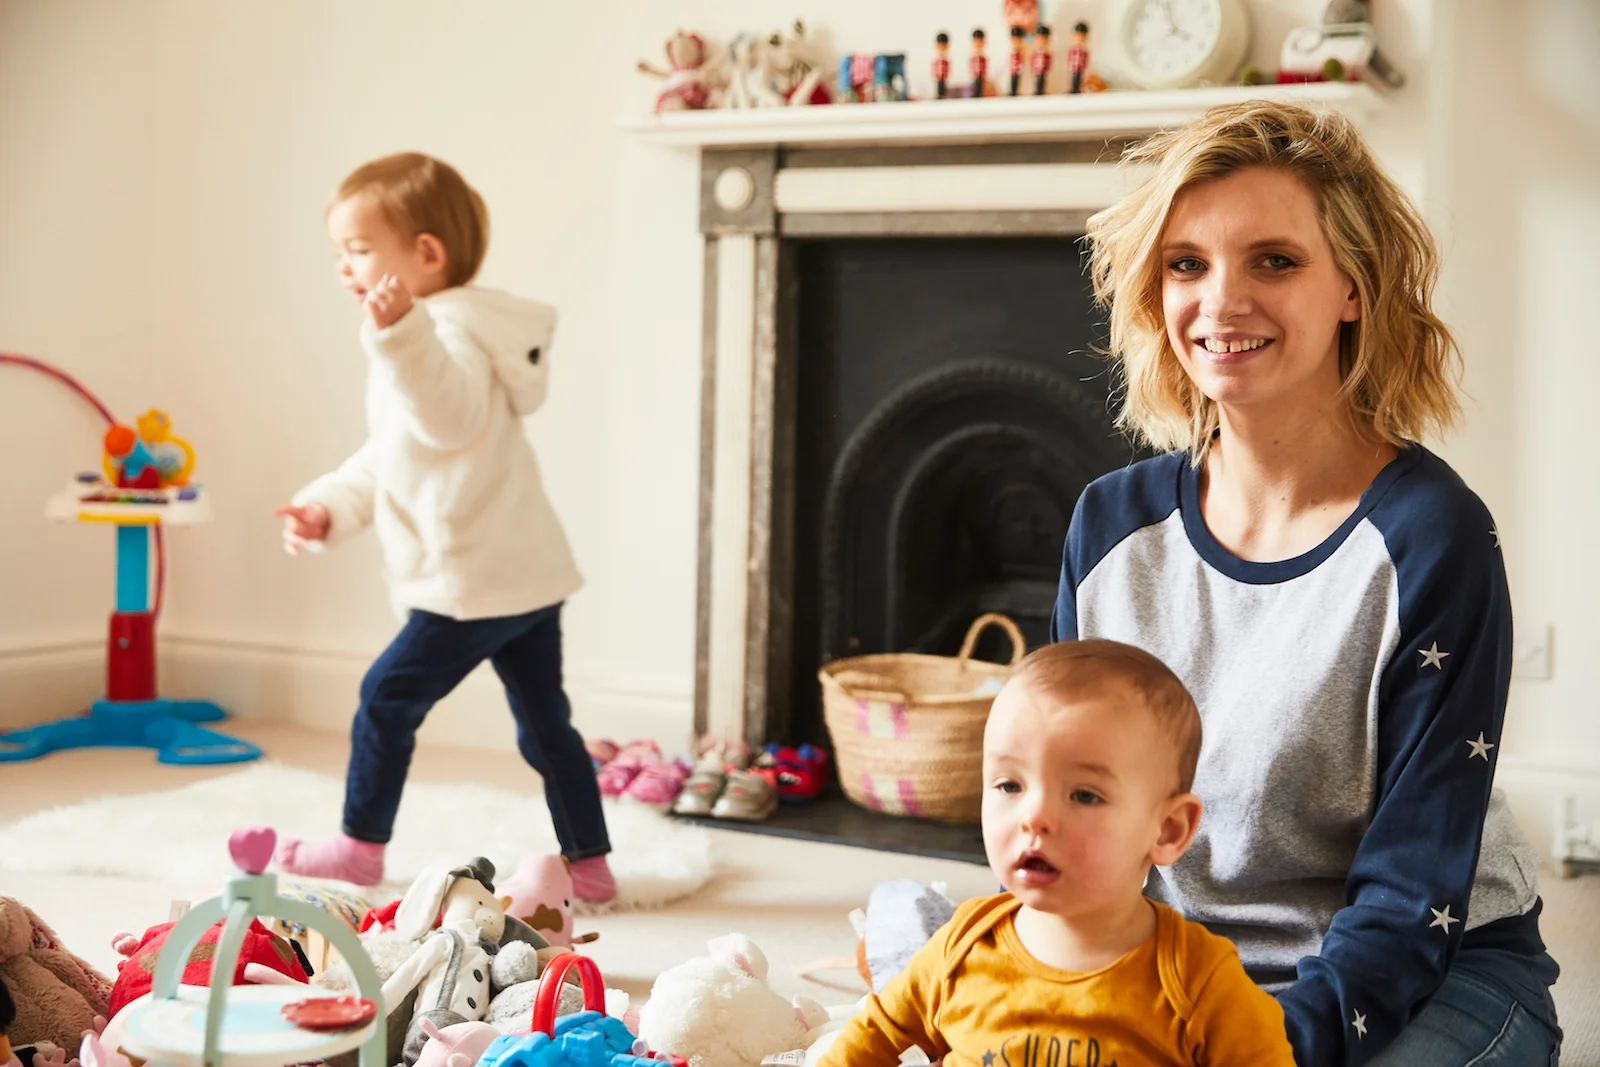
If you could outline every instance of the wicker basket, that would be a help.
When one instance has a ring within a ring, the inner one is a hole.
[[[1026,652],[1026,641],[1012,620],[1002,615],[985,614],[972,623],[957,658],[908,653],[870,655],[832,661],[820,670],[825,722],[833,743],[837,775],[846,795],[858,805],[882,813],[954,822],[978,822],[982,796],[981,762],[984,729],[994,695]],[[970,659],[979,635],[991,624],[1003,628],[1013,643],[1011,662],[1005,665]]]

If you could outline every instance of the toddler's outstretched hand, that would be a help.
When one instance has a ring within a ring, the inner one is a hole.
[[[286,505],[275,508],[271,514],[284,518],[283,543],[285,551],[291,555],[298,555],[302,549],[312,542],[319,542],[325,539],[329,531],[331,520],[329,513],[323,505],[312,503],[301,506]]]
[[[413,306],[413,297],[404,283],[394,276],[386,274],[374,289],[368,292],[363,302],[363,306],[374,328],[380,330],[388,328],[405,316]]]

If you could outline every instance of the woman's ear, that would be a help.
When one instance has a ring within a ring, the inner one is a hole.
[[[431,274],[444,275],[448,267],[448,252],[440,239],[431,233],[419,233],[415,240],[415,250],[420,263],[424,270]]]
[[[1341,312],[1341,322],[1354,322],[1361,319],[1363,310],[1362,301],[1359,290],[1351,279],[1347,298]]]
[[[1149,854],[1150,863],[1160,866],[1170,865],[1183,855],[1189,846],[1197,830],[1202,811],[1202,801],[1192,793],[1184,793],[1172,797],[1162,803],[1157,838]]]

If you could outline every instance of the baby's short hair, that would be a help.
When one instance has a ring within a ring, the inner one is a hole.
[[[1049,697],[1065,700],[1106,681],[1120,682],[1138,697],[1164,734],[1171,740],[1176,760],[1180,793],[1192,790],[1202,737],[1202,725],[1195,700],[1174,672],[1156,656],[1134,646],[1110,640],[1090,639],[1059,642],[1041,648],[1028,655],[1012,673],[1012,682]]]
[[[377,202],[390,224],[410,237],[427,232],[441,241],[446,253],[446,284],[452,287],[466,284],[477,274],[486,252],[489,230],[487,209],[481,197],[451,165],[422,153],[406,152],[383,157],[359,166],[340,183],[332,203],[336,204],[356,196],[368,196]]]

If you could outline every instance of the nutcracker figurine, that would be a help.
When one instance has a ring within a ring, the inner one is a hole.
[[[969,95],[974,98],[980,98],[986,95],[988,61],[985,52],[986,38],[985,33],[981,28],[973,30],[972,39],[972,50],[969,60],[969,70],[972,80]]]
[[[1088,67],[1089,53],[1087,48],[1089,27],[1087,23],[1079,21],[1074,27],[1071,46],[1067,52],[1068,68],[1071,73],[1070,92],[1076,94],[1082,91],[1084,73]]]
[[[1019,95],[1021,79],[1025,63],[1025,35],[1021,26],[1013,26],[1010,30],[1011,49],[1008,70],[1010,79],[1009,86],[1009,95],[1015,97]]]
[[[1046,82],[1054,60],[1051,51],[1051,32],[1048,26],[1042,25],[1037,27],[1034,39],[1034,48],[1030,60],[1030,69],[1035,78],[1035,95],[1044,95],[1046,91]]]
[[[935,57],[932,67],[932,72],[936,87],[937,98],[945,99],[947,95],[947,84],[951,67],[950,61],[948,57],[949,49],[949,37],[947,33],[941,32],[936,36],[935,51]]]

